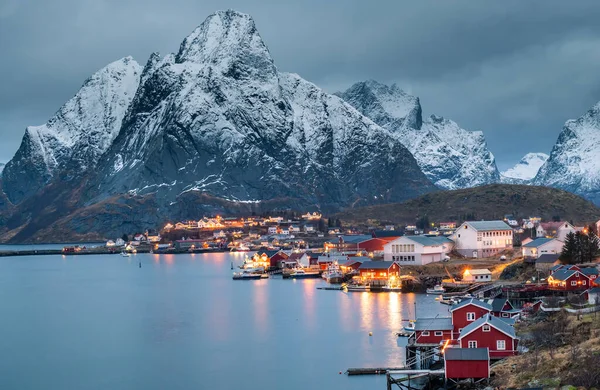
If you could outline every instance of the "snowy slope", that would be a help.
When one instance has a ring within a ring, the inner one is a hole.
[[[5,192],[14,203],[42,188],[59,171],[68,169],[74,174],[93,168],[102,154],[109,148],[119,132],[125,114],[138,87],[142,67],[130,57],[126,57],[110,64],[88,78],[76,95],[60,108],[58,112],[44,125],[28,127],[24,136],[20,147],[11,161],[6,165],[3,176]]]
[[[465,188],[500,181],[493,154],[488,149],[483,133],[478,131],[473,132],[462,129],[455,122],[434,115],[422,121],[420,103],[418,98],[409,95],[394,85],[389,87],[374,81],[356,83],[346,91],[338,95],[344,99],[373,121],[392,132],[411,152],[422,170],[431,181],[438,186],[445,189]]]
[[[600,204],[600,102],[577,120],[567,120],[547,161],[540,169],[533,181],[533,184],[551,186],[567,190],[582,195],[595,202]]]
[[[537,174],[541,166],[546,162],[549,157],[546,153],[528,153],[513,167],[501,173],[502,180],[506,182],[511,181],[522,183],[524,183],[534,178]]]
[[[128,191],[138,194],[160,191],[166,199],[173,199],[179,194],[191,191],[207,192],[227,199],[245,201],[295,197],[309,204],[338,208],[360,199],[367,202],[402,199],[431,190],[432,186],[419,169],[411,154],[393,136],[337,97],[330,95],[296,75],[279,73],[251,18],[234,11],[223,11],[212,15],[183,41],[177,54],[164,56],[152,55],[141,76],[142,81],[118,137],[102,158],[97,185],[100,197]],[[364,181],[366,174],[372,180]]]

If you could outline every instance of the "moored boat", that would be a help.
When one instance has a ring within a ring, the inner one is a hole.
[[[123,251],[122,253],[121,251],[121,256],[126,257],[130,257],[130,254],[128,253]]]
[[[347,285],[345,288],[350,292],[369,292],[370,290],[370,286],[368,285]]]
[[[234,272],[233,275],[233,280],[255,280],[263,278],[268,278],[268,275],[264,273],[256,272],[253,270],[244,270],[246,271],[238,272]]]
[[[441,285],[437,284],[432,288],[427,288],[426,292],[429,294],[442,294],[445,292],[445,288]]]
[[[336,260],[334,262],[330,264],[325,272],[323,272],[322,276],[328,283],[337,284],[342,283],[343,281],[344,276]]]
[[[318,271],[306,271],[300,268],[295,270],[289,274],[289,278],[296,279],[297,279],[318,278],[320,275]]]

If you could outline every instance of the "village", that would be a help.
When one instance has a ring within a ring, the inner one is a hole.
[[[196,221],[169,223],[157,232],[149,231],[106,243],[106,248],[112,252],[129,254],[147,252],[158,254],[233,252],[240,254],[239,262],[231,262],[233,280],[322,278],[328,282],[322,289],[369,293],[402,292],[412,291],[433,294],[439,303],[448,305],[448,317],[423,317],[418,313],[398,330],[398,337],[406,340],[406,366],[399,368],[348,368],[348,375],[387,374],[388,388],[395,384],[405,389],[407,382],[421,378],[444,381],[446,385],[468,381],[472,383],[489,383],[496,362],[529,351],[517,331],[519,323],[539,313],[546,315],[561,313],[579,317],[600,310],[599,244],[596,234],[600,228],[600,221],[588,226],[578,226],[566,221],[544,222],[534,217],[516,221],[508,216],[503,220],[429,223],[425,226],[381,226],[364,232],[344,225],[339,221],[324,219],[321,214],[314,212],[295,216],[257,217],[206,217]],[[79,249],[65,248],[66,253]]]

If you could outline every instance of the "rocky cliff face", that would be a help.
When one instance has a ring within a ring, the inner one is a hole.
[[[142,71],[129,57],[111,65],[88,80],[76,97],[66,104],[52,120],[40,128],[28,128],[21,147],[5,171],[4,189],[14,203],[31,205],[32,197],[48,203],[55,196],[64,197],[64,185],[56,185],[54,190],[46,189],[48,183],[59,180],[69,186],[78,198],[64,205],[65,217],[84,207],[87,214],[98,210],[94,205],[109,204],[127,194],[146,199],[150,196],[158,219],[166,217],[191,194],[206,195],[234,204],[276,204],[280,207],[299,207],[314,205],[324,210],[332,210],[351,205],[398,201],[436,189],[419,168],[413,156],[391,132],[379,126],[338,97],[330,95],[296,75],[279,73],[250,16],[232,11],[213,14],[183,41],[177,53],[164,56],[153,54]],[[35,221],[21,217],[10,220],[12,229],[35,231]],[[110,213],[110,221],[98,225],[118,224],[117,217],[127,219],[127,215]],[[22,212],[34,219],[45,212],[43,208],[33,215],[29,209]],[[61,226],[69,225],[63,218]]]
[[[359,82],[338,95],[376,123],[390,131],[401,142],[406,146],[416,159],[419,166],[429,179],[440,188],[449,189],[463,188],[498,182],[500,178],[493,155],[488,149],[483,133],[478,131],[471,132],[463,129],[454,122],[435,115],[423,120],[421,106],[418,98],[409,95],[394,85],[390,87],[373,81]]]
[[[501,173],[501,179],[503,183],[512,184],[528,184],[537,174],[541,166],[546,162],[549,157],[546,153],[528,153],[513,167]]]
[[[567,120],[552,150],[549,158],[541,168],[533,180],[533,184],[550,186],[567,190],[582,195],[600,205],[600,102],[577,120]]]
[[[3,173],[4,190],[11,202],[18,203],[37,192],[52,180],[60,171],[73,176],[94,168],[101,155],[108,150],[119,131],[124,117],[137,89],[142,68],[130,56],[110,64],[87,79],[76,95],[66,103],[59,110],[46,124],[39,126],[31,126],[27,128],[20,147],[13,158],[5,167]]]

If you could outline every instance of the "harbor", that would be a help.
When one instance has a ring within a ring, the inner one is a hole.
[[[3,318],[0,329],[6,336],[1,345],[16,352],[4,367],[16,374],[0,380],[4,388],[69,388],[72,380],[71,370],[77,370],[79,383],[90,383],[95,376],[96,359],[102,360],[103,385],[110,388],[135,388],[158,389],[192,383],[215,388],[242,388],[248,383],[259,383],[268,388],[277,388],[289,378],[295,377],[285,386],[292,390],[303,390],[307,388],[384,389],[386,385],[385,375],[349,377],[338,373],[350,367],[402,367],[405,350],[394,332],[403,321],[414,317],[415,301],[419,310],[432,316],[447,314],[447,308],[435,301],[432,295],[407,293],[357,294],[323,290],[318,287],[339,287],[321,279],[285,280],[278,276],[265,280],[231,281],[231,262],[243,255],[229,253],[165,255],[139,253],[127,258],[112,255],[84,256],[33,256],[6,258],[0,262],[0,295],[15,297],[0,301]],[[40,366],[33,377],[17,369],[30,361],[30,355],[37,355]],[[268,376],[263,375],[266,362],[286,362]],[[140,374],[133,367],[161,367]],[[90,348],[95,351],[93,361],[85,358]],[[79,340],[87,340],[85,349],[79,347]],[[296,376],[299,369],[312,375]],[[100,322],[105,326],[101,332],[94,324]],[[25,323],[29,332],[21,332]],[[229,375],[233,366],[237,375]],[[46,340],[61,340],[55,344]]]

